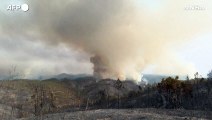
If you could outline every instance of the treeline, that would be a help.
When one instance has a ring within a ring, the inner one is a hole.
[[[197,78],[189,80],[179,80],[179,77],[171,78],[173,77],[170,77],[163,79],[160,83],[151,85],[147,85],[142,87],[138,85],[139,91],[132,91],[127,94],[128,95],[122,96],[120,97],[119,93],[115,96],[109,96],[107,92],[107,90],[103,90],[99,91],[97,95],[98,100],[91,104],[90,108],[94,108],[92,109],[99,108],[145,108],[149,107],[156,108],[161,108],[176,109],[181,108],[185,109],[202,110],[212,110],[212,80],[208,79],[201,78]],[[117,90],[121,92],[122,86],[122,81],[118,80],[117,80],[114,85],[117,86]]]

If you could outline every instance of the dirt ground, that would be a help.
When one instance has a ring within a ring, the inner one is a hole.
[[[104,109],[94,110],[82,111],[66,113],[50,114],[40,117],[34,117],[22,119],[20,120],[36,120],[34,119],[41,120],[211,120],[212,118],[212,111],[201,111],[185,110],[181,109],[175,110],[161,109],[157,109],[150,108],[146,109]]]

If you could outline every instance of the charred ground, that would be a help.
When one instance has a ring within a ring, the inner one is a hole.
[[[12,80],[0,81],[0,102],[1,106],[0,111],[0,115],[2,119],[17,118],[25,118],[35,116],[42,116],[46,114],[62,113],[67,112],[87,111],[99,109],[103,109],[107,110],[112,109],[116,110],[121,109],[129,109],[134,108],[138,109],[154,108],[160,110],[172,109],[174,110],[178,109],[187,110],[197,110],[202,111],[203,114],[198,116],[201,117],[210,119],[211,118],[210,114],[212,109],[212,80],[206,79],[194,79],[190,80],[182,81],[177,77],[175,78],[169,77],[156,84],[142,86],[138,85],[131,81],[124,81],[108,79],[101,80],[97,81],[95,78],[90,76],[91,77],[86,77],[78,78],[74,80],[66,79],[61,80],[53,79],[44,80],[40,81],[34,80]]]

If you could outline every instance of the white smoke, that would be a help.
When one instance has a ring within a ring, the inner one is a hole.
[[[141,72],[148,66],[153,64],[158,66],[156,70],[162,73],[188,74],[194,70],[189,64],[180,61],[172,50],[172,47],[175,47],[183,43],[194,35],[206,30],[210,30],[211,24],[209,25],[210,18],[200,13],[189,15],[182,8],[183,2],[172,3],[167,1],[167,3],[162,10],[159,10],[159,13],[152,13],[138,6],[136,1],[122,0],[71,0],[59,0],[41,1],[34,1],[26,1],[29,5],[31,7],[29,13],[18,13],[23,17],[16,20],[18,24],[14,25],[14,21],[10,20],[15,16],[10,16],[2,19],[5,24],[1,26],[4,30],[3,34],[8,34],[16,36],[20,35],[29,37],[31,39],[28,40],[41,41],[50,46],[58,45],[62,44],[73,49],[85,52],[91,57],[91,61],[94,65],[93,69],[95,77],[102,78],[117,78],[124,79],[129,78],[137,80],[141,80]],[[197,22],[192,20],[201,16],[205,16]]]

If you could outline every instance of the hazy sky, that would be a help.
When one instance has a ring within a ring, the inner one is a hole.
[[[64,42],[58,43],[50,42],[44,39],[57,39],[57,36],[52,35],[56,30],[48,29],[48,22],[41,18],[35,18],[38,17],[48,17],[58,19],[57,14],[60,18],[59,11],[66,12],[65,8],[70,3],[68,2],[61,1],[60,4],[55,4],[50,0],[47,2],[32,0],[1,0],[0,7],[0,78],[7,77],[12,65],[17,66],[17,70],[27,78],[61,73],[83,73],[92,74],[93,72],[92,68],[93,66],[90,62],[90,57],[94,49],[92,49],[85,47],[79,49],[74,46],[70,48],[69,42]],[[150,23],[155,23],[148,27],[148,25],[140,25],[146,27],[142,29],[149,36],[162,36],[162,38],[167,39],[179,38],[181,42],[170,42],[169,45],[172,56],[176,57],[177,64],[184,65],[193,71],[198,71],[201,75],[206,76],[207,72],[212,69],[212,1],[208,0],[139,0],[135,0],[134,5],[136,13],[131,16],[130,19],[136,19],[138,15],[139,18],[151,21]],[[142,73],[162,74],[176,68],[171,68],[173,60],[170,63],[166,62],[155,62],[155,60],[151,60],[152,62],[147,62],[141,72]],[[121,12],[113,13],[112,12],[119,8],[120,2],[115,2],[113,6],[117,5],[118,8],[108,7],[113,10],[105,10],[104,14],[110,14],[107,16],[102,17],[113,19],[116,14],[121,15],[128,12],[128,9],[134,9],[130,7],[122,8]],[[29,6],[29,12],[17,11],[6,11],[9,4],[20,5],[26,2]],[[150,48],[148,50],[154,45],[161,44],[160,41],[154,41],[155,43],[148,44]],[[167,31],[168,35],[159,34],[160,29],[163,32]],[[66,19],[65,14],[70,14],[67,8],[67,13],[63,14],[62,18]],[[159,30],[148,31],[154,29],[154,26],[158,26]],[[167,29],[171,25],[169,30],[163,30],[163,23]],[[68,39],[69,35],[64,34],[64,39]],[[52,20],[52,24],[57,24],[57,20]],[[66,20],[60,22],[67,22],[70,17],[69,15]],[[39,11],[38,7],[39,5],[43,7]],[[81,6],[86,6],[86,1]],[[111,13],[114,17],[108,17]],[[90,27],[90,23],[93,24],[92,22],[89,22],[88,27]],[[79,0],[68,0],[71,1],[81,1]],[[91,27],[91,31],[96,28]],[[154,59],[148,56],[148,59]],[[171,58],[162,58],[166,60]],[[82,20],[82,22],[86,22],[86,20]],[[41,33],[45,35],[41,37]],[[160,69],[164,67],[164,71]],[[177,27],[180,26],[187,26],[185,27]],[[75,17],[73,13],[72,17]],[[41,27],[37,25],[43,25]],[[75,38],[79,38],[77,35]],[[142,42],[138,42],[139,45]],[[152,55],[157,55],[156,53]],[[77,24],[75,25],[82,26]]]
[[[212,58],[212,33],[211,28],[210,30],[202,32],[198,34],[194,34],[194,37],[187,40],[185,42],[180,48],[176,49],[175,50],[180,59],[192,65],[195,69],[197,71],[203,76],[206,77],[208,72],[212,69]],[[198,22],[198,23],[203,19],[211,19],[212,17],[212,2],[209,0],[180,0],[177,2],[173,0],[169,0],[173,3],[173,6],[169,6],[174,8],[180,4],[181,8],[180,10],[178,7],[178,10],[185,13],[189,16],[190,16],[191,14],[192,18],[190,22]],[[164,9],[164,7],[168,4],[167,0],[140,0],[139,2],[141,6],[146,8],[153,13],[157,13],[165,11],[169,11],[169,9]],[[152,67],[149,68],[151,69],[146,69],[146,72],[152,72]],[[200,25],[199,29],[203,28]],[[195,6],[198,9],[194,9]],[[205,9],[203,10],[197,10],[199,9]],[[209,27],[212,24],[208,24]],[[191,30],[192,32],[192,27],[191,25]],[[187,9],[188,10],[183,10],[183,9]],[[195,27],[195,23],[194,25],[193,27]]]

